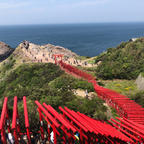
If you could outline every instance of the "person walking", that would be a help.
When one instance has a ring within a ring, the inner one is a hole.
[[[86,88],[85,95],[86,99],[88,99],[88,92]]]

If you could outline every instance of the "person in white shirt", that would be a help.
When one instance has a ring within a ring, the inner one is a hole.
[[[50,134],[50,139],[52,144],[54,143],[54,134],[53,130]]]

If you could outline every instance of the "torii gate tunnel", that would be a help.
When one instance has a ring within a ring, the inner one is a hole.
[[[124,144],[128,143],[132,144],[144,142],[144,126],[136,123],[130,120],[123,118],[112,119],[106,122],[100,121],[89,117],[79,112],[76,112],[65,107],[59,107],[60,113],[57,112],[54,108],[49,105],[45,103],[41,104],[37,101],[34,101],[37,107],[37,111],[39,115],[39,128],[36,132],[40,135],[39,140],[44,143],[48,142],[52,142],[55,144],[62,144],[60,143],[67,144],[65,143],[73,144],[77,143],[84,144],[95,144],[99,143],[114,144]],[[12,141],[16,144],[22,143],[20,141],[25,141],[25,143],[29,144],[33,143],[32,140],[34,136],[30,128],[28,113],[26,99],[26,97],[23,97],[24,116],[25,126],[25,132],[21,132],[21,123],[19,123],[19,116],[17,103],[17,97],[14,97],[13,112],[12,120],[8,113],[8,100],[7,96],[4,100],[3,106],[1,114],[0,124],[1,138],[1,142],[4,144],[10,143],[8,141],[14,140]],[[13,136],[13,139],[10,139],[7,135]],[[22,136],[25,136],[25,139],[22,139]],[[47,129],[43,128],[47,126]]]

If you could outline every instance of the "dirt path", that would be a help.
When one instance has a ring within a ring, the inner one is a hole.
[[[81,89],[76,89],[78,90],[73,90],[75,95],[85,98],[86,98],[86,91]],[[89,100],[90,99],[96,96],[96,93],[92,92],[89,92],[88,95]]]

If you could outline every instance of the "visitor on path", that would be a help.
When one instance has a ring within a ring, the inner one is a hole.
[[[88,92],[86,88],[85,95],[86,99],[88,99]]]
[[[54,133],[53,130],[50,134],[50,144],[54,144]]]
[[[75,135],[74,135],[76,139],[75,142],[75,144],[78,144],[80,139],[79,138],[80,136],[78,132],[77,131]]]
[[[6,136],[9,144],[14,144],[15,142],[14,138],[12,134],[13,133],[8,133]]]

